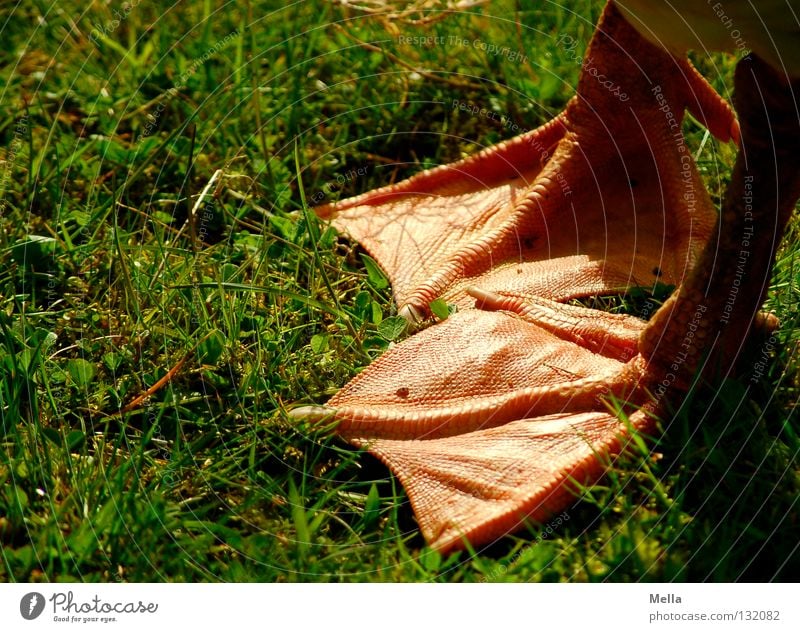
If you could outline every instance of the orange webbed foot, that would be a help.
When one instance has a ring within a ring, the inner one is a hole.
[[[348,384],[323,407],[302,407],[291,412],[294,417],[335,419],[337,434],[381,458],[404,484],[427,542],[443,551],[462,545],[465,538],[476,546],[563,508],[572,497],[570,481],[589,482],[602,474],[609,456],[623,448],[628,431],[650,429],[652,400],[663,363],[651,362],[660,352],[642,345],[656,330],[638,319],[564,304],[568,298],[623,291],[634,285],[680,284],[688,275],[712,233],[716,215],[680,132],[686,107],[724,141],[740,135],[732,111],[685,60],[679,60],[644,41],[609,3],[586,55],[577,93],[563,113],[544,126],[459,162],[427,171],[405,181],[315,210],[361,243],[388,273],[401,313],[424,317],[432,300],[442,297],[464,309],[392,348]],[[608,399],[622,401],[631,422],[627,426],[608,410]]]
[[[387,351],[322,407],[298,408],[291,415],[302,418],[336,418],[336,433],[377,456],[402,480],[427,541],[442,551],[461,545],[465,537],[476,546],[520,527],[527,518],[538,520],[569,503],[573,482],[588,483],[603,474],[609,454],[619,452],[630,429],[608,410],[612,398],[629,408],[631,428],[649,430],[652,419],[637,407],[648,402],[651,384],[644,379],[636,344],[646,324],[633,316],[610,314],[577,306],[505,296],[470,288],[479,308],[462,311],[422,331]]]

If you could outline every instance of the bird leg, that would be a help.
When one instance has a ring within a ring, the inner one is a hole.
[[[727,374],[739,357],[749,334],[763,318],[758,312],[765,299],[776,250],[800,194],[800,171],[797,167],[796,151],[800,143],[800,122],[796,102],[800,81],[789,84],[755,54],[739,62],[735,75],[735,104],[742,123],[741,147],[712,237],[687,280],[653,317],[642,337],[639,348],[653,370],[683,386],[689,383],[706,355],[706,373]],[[676,371],[676,353],[682,359]]]

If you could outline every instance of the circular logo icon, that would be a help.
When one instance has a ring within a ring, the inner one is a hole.
[[[23,618],[27,620],[33,620],[40,616],[44,609],[45,605],[45,598],[41,593],[35,592],[30,592],[23,596],[20,602],[20,612]]]

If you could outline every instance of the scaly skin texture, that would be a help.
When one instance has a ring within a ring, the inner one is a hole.
[[[571,481],[590,482],[602,475],[610,459],[627,445],[631,429],[647,432],[664,399],[685,386],[709,349],[726,362],[749,328],[762,301],[775,244],[800,191],[797,176],[785,176],[787,162],[800,137],[791,116],[790,95],[757,59],[737,71],[737,91],[745,95],[740,106],[750,119],[743,133],[744,149],[716,231],[714,213],[677,129],[684,107],[694,108],[716,133],[738,138],[739,131],[730,112],[687,65],[648,45],[609,4],[592,41],[576,97],[562,115],[543,128],[466,161],[427,172],[402,183],[321,210],[370,248],[393,279],[399,303],[423,314],[429,299],[442,295],[468,308],[390,349],[323,406],[293,410],[294,417],[337,419],[337,434],[381,458],[403,482],[426,540],[442,552],[470,543],[475,547],[562,509],[573,498]],[[685,282],[650,322],[559,303],[570,296],[628,287],[652,271],[657,265],[663,281]],[[741,230],[750,220],[765,233],[751,239],[749,268],[729,325],[721,322],[741,247]],[[777,129],[787,137],[777,141],[775,157],[771,158],[770,124],[764,112],[780,112]],[[630,97],[626,108],[598,83],[603,75]],[[758,186],[765,197],[744,207],[745,182]],[[625,415],[612,414],[607,404],[612,397],[622,403]],[[539,138],[552,158],[527,150]],[[558,175],[568,180],[572,195],[566,195]],[[392,250],[390,239],[400,240],[401,251]],[[767,106],[751,96],[764,93]]]
[[[681,134],[681,121],[687,107],[723,140],[738,136],[738,126],[730,108],[685,60],[678,60],[645,41],[609,6],[585,57],[577,92],[563,113],[544,126],[460,162],[426,171],[404,182],[318,209],[318,214],[357,240],[378,260],[390,278],[401,314],[429,316],[429,302],[440,297],[463,308],[473,306],[465,288],[475,286],[502,294],[546,297],[555,300],[622,291],[633,285],[650,286],[656,281],[678,285],[708,238],[716,216]]]
[[[764,301],[777,248],[800,193],[800,171],[797,167],[797,148],[800,141],[800,127],[796,101],[800,80],[789,84],[756,55],[739,61],[736,71],[736,105],[742,121],[742,145],[713,235],[688,280],[657,312],[640,340],[639,350],[649,360],[652,369],[681,384],[686,384],[701,361],[705,360],[704,371],[708,374],[727,375],[739,360],[750,331],[763,327],[763,317],[758,311]],[[679,349],[686,358],[677,371],[673,368],[674,357],[663,352],[664,347]],[[696,334],[689,326],[691,320],[697,321]]]

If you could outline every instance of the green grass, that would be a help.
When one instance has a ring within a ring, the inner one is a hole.
[[[397,334],[389,288],[354,248],[304,210],[300,198],[328,199],[368,190],[514,135],[511,125],[452,109],[453,99],[479,104],[529,130],[558,112],[574,92],[579,67],[554,38],[564,32],[587,44],[602,3],[576,1],[569,10],[547,3],[494,3],[423,25],[366,15],[322,0],[283,7],[283,3],[137,5],[116,24],[109,5],[31,2],[3,15],[1,140],[0,297],[0,579],[8,581],[308,581],[753,580],[798,578],[798,314],[797,222],[791,228],[775,271],[769,305],[783,320],[761,377],[694,389],[679,405],[661,438],[624,456],[600,484],[586,490],[562,516],[480,550],[443,557],[425,548],[402,488],[380,463],[319,429],[289,422],[285,409],[296,403],[321,403],[388,347]],[[686,131],[713,195],[724,187],[735,155],[688,121]],[[525,53],[528,64],[470,46],[399,44],[398,35],[474,39]],[[731,87],[731,59],[697,60],[717,88]],[[124,409],[150,388],[155,392],[130,412]],[[224,171],[201,197],[218,168]],[[172,380],[154,388],[176,366]],[[197,221],[185,221],[197,203]]]

